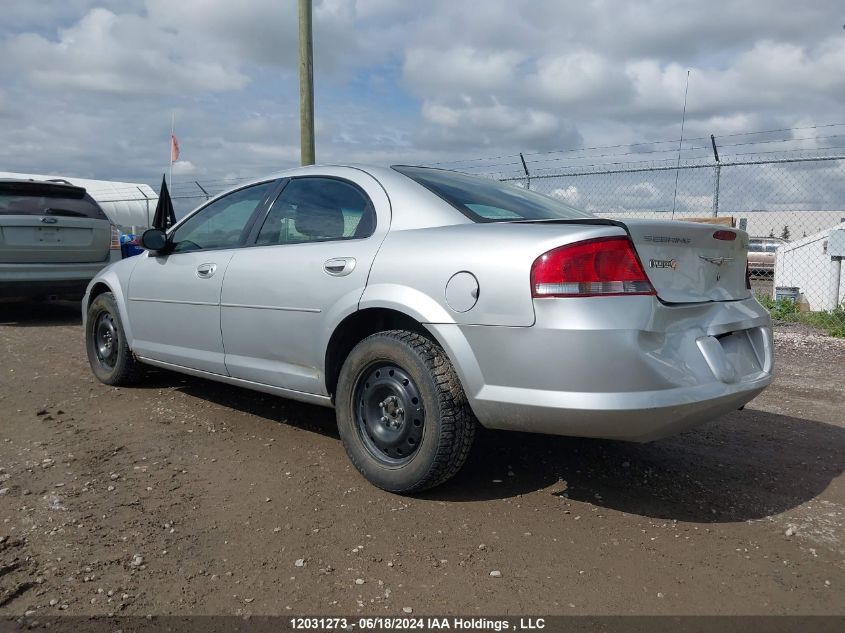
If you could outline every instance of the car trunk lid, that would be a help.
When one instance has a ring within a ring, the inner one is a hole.
[[[661,300],[670,303],[684,303],[737,300],[744,299],[751,295],[746,285],[746,272],[748,235],[743,231],[718,225],[693,223],[644,220],[626,220],[620,224],[627,229],[647,275]]]

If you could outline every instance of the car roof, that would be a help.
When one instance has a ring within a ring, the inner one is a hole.
[[[251,179],[237,185],[239,188],[246,185],[253,184],[265,181],[270,178],[280,178],[310,175],[317,175],[321,174],[328,169],[348,169],[360,171],[367,173],[380,180],[384,178],[387,179],[399,177],[405,179],[406,177],[393,169],[388,165],[380,165],[361,163],[323,163],[319,164],[296,167],[270,173],[258,178]]]

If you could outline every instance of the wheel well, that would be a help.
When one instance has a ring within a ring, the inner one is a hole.
[[[413,318],[399,311],[383,308],[368,308],[354,313],[345,318],[337,327],[333,333],[327,346],[325,368],[326,386],[329,394],[333,396],[336,388],[341,368],[348,355],[360,341],[374,333],[389,330],[405,330],[414,332],[433,340],[431,334],[423,325]]]
[[[93,286],[89,295],[89,301],[88,305],[90,305],[96,297],[107,292],[111,292],[111,289],[104,283],[99,282]],[[87,305],[86,308],[87,311]]]

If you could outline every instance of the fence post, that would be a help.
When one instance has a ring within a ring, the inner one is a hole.
[[[718,217],[719,209],[720,179],[720,173],[721,167],[717,148],[714,135],[711,133],[711,142],[714,154],[715,161],[714,170],[714,184],[713,207],[712,217]]]
[[[211,196],[208,193],[199,183],[198,181],[195,181],[195,183],[201,191],[202,191],[206,198],[206,200],[209,200]]]
[[[526,188],[530,190],[531,181],[531,177],[525,160],[522,152],[519,154],[526,176],[527,181]]]
[[[145,199],[146,209],[147,220],[148,222],[147,227],[152,226],[152,221],[150,213],[150,203],[149,205],[150,200],[145,193],[141,188],[136,186],[136,187],[144,198]]]

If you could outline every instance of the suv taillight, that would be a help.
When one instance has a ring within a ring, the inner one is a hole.
[[[535,260],[531,269],[531,289],[533,297],[578,297],[624,295],[655,295],[655,291],[647,277],[630,240],[621,236],[588,240],[557,248],[542,255]]]
[[[120,237],[120,231],[115,225],[111,225],[111,241],[110,250],[121,250]]]

